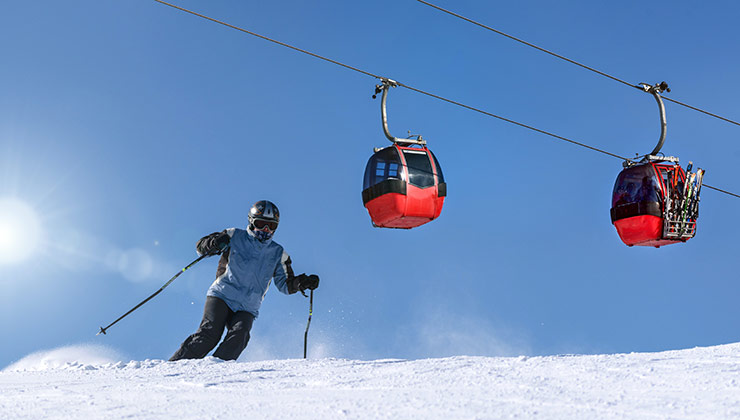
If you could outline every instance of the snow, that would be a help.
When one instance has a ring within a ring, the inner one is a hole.
[[[113,351],[103,348],[74,347],[30,355],[0,372],[0,418],[52,418],[77,419],[130,417],[137,418],[217,419],[226,418],[272,419],[469,419],[518,418],[577,419],[639,419],[740,418],[740,343],[719,346],[662,352],[603,355],[567,355],[536,357],[458,357],[412,360],[293,359],[252,362],[226,362],[213,358],[172,362],[157,360],[121,362]]]

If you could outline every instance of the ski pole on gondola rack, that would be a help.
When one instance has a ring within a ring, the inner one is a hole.
[[[134,307],[114,321],[106,327],[100,327],[100,331],[96,335],[104,334],[105,336],[107,330],[122,319],[124,318],[140,307],[153,298],[162,291],[170,284],[181,274],[209,255],[205,254],[200,256],[178,272],[158,290],[147,298]]]
[[[307,338],[312,316],[313,301],[313,297],[314,291],[312,288],[310,291],[310,297],[309,314],[306,329],[304,335],[304,349],[303,356],[305,360],[307,357]],[[304,295],[305,297],[305,293],[302,292]]]

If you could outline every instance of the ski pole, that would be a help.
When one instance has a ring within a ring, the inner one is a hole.
[[[313,296],[314,292],[313,288],[310,292],[310,297],[309,314],[306,329],[304,335],[304,352],[303,354],[305,360],[307,356],[307,341],[308,333],[311,321],[312,316],[313,300]]]
[[[183,268],[168,281],[158,290],[153,294],[144,300],[127,312],[111,323],[111,324],[104,328],[100,326],[100,331],[95,335],[106,334],[106,330],[137,309],[153,298],[163,290],[177,278],[181,274],[193,266],[204,258],[208,256],[208,254],[204,254],[193,261],[185,267]]]

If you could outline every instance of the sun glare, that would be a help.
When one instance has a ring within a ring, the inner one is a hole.
[[[0,265],[6,265],[22,262],[32,255],[36,249],[40,239],[41,233],[41,227],[39,219],[33,208],[21,200],[14,198],[0,198]]]

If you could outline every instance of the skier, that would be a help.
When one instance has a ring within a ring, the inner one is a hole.
[[[246,347],[250,337],[250,330],[272,279],[282,293],[291,294],[308,289],[317,289],[319,282],[319,276],[302,274],[295,276],[291,266],[291,259],[281,246],[271,239],[278,226],[280,215],[276,205],[266,199],[255,203],[248,213],[248,229],[231,228],[205,236],[196,243],[199,255],[221,255],[215,280],[208,290],[203,318],[197,331],[186,339],[169,361],[204,358],[218,343],[226,327],[228,333],[212,356],[225,360],[236,360]]]

